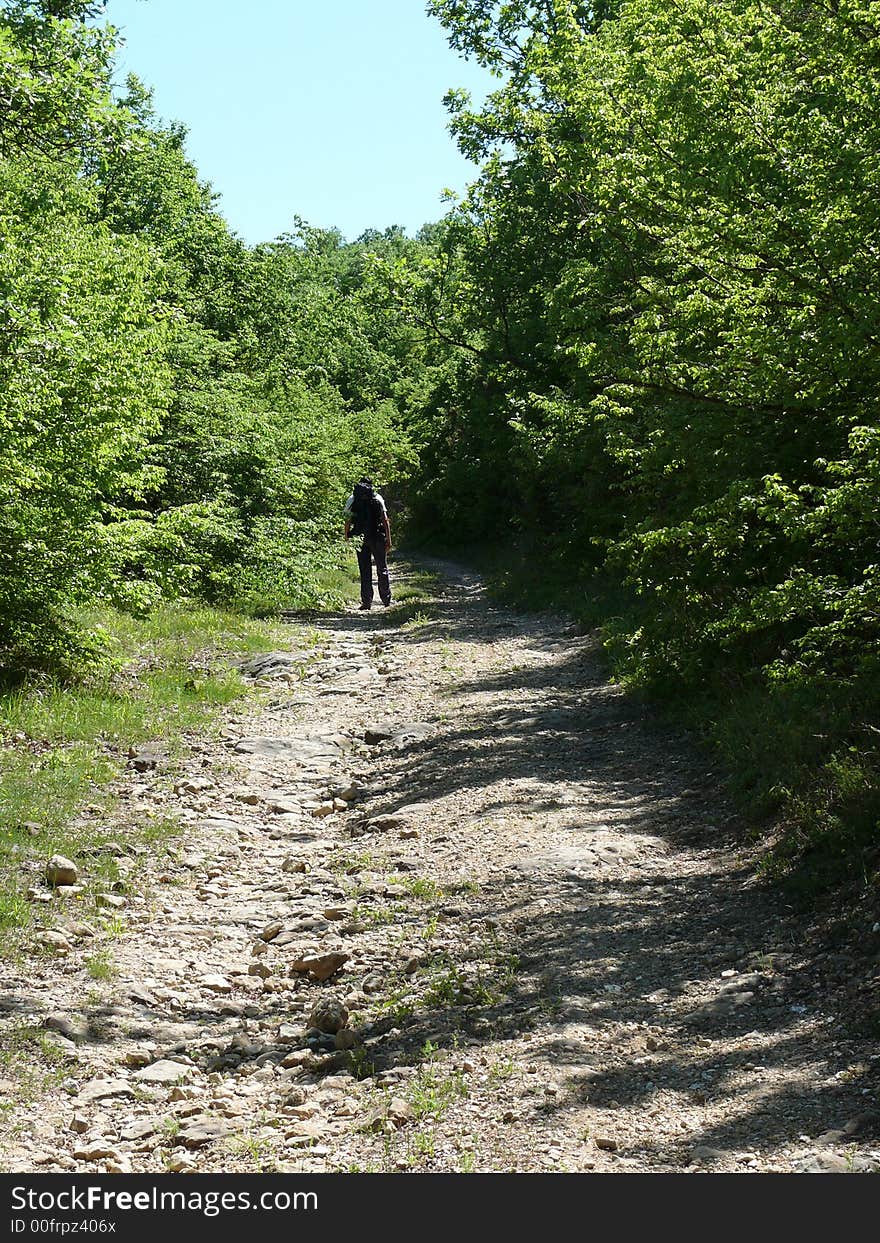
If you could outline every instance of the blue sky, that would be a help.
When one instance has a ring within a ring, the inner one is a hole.
[[[496,84],[487,73],[449,49],[441,26],[425,14],[423,0],[225,0],[109,0],[105,19],[122,29],[126,42],[120,62],[120,77],[133,71],[154,89],[159,116],[183,122],[189,130],[188,152],[203,177],[221,194],[221,209],[232,228],[250,243],[268,241],[290,228],[296,214],[318,227],[336,226],[351,240],[370,227],[403,226],[410,232],[444,214],[441,192],[447,187],[460,192],[477,172],[460,154],[447,130],[442,96],[452,86],[468,88],[479,99]]]

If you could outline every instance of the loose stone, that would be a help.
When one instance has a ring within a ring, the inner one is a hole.
[[[79,875],[77,866],[74,862],[59,854],[55,854],[47,863],[45,869],[45,879],[50,886],[72,886],[76,884]]]
[[[335,1035],[347,1026],[349,1011],[343,1002],[338,997],[327,997],[321,999],[313,1008],[309,1017],[309,1026],[321,1032]]]

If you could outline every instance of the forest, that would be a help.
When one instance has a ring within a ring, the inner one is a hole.
[[[144,82],[114,88],[119,44],[111,7],[85,0],[5,0],[0,10],[0,666],[6,687],[87,682],[107,657],[107,630],[89,622],[96,601],[119,616],[145,617],[164,603],[183,601],[258,617],[328,603],[340,557],[340,512],[354,477],[373,474],[404,516],[411,545],[473,558],[501,596],[529,608],[562,607],[603,636],[609,674],[694,729],[729,771],[731,788],[768,843],[763,863],[770,876],[804,873],[813,884],[876,872],[880,810],[880,517],[880,284],[880,2],[866,0],[430,0],[453,48],[495,71],[498,87],[481,107],[454,89],[446,100],[454,137],[481,170],[466,196],[412,238],[396,225],[349,242],[331,225],[294,220],[291,233],[253,247],[238,239],[186,151],[186,128],[158,117]],[[0,717],[0,737],[12,748],[15,723]]]

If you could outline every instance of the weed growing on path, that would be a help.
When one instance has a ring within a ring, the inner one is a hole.
[[[85,961],[86,968],[90,977],[95,980],[102,980],[106,981],[115,978],[117,970],[113,962],[112,955],[109,949],[104,948],[87,957]]]

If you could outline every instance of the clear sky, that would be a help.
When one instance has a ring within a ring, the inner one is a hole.
[[[425,13],[422,0],[178,0],[109,0],[104,18],[122,29],[126,42],[120,64],[120,78],[133,71],[154,89],[158,115],[189,128],[188,155],[221,197],[220,207],[232,228],[250,243],[270,240],[290,228],[296,214],[317,227],[337,226],[350,241],[367,229],[399,224],[411,232],[443,215],[442,190],[461,191],[476,173],[447,132],[443,96],[450,87],[466,87],[479,99],[496,84],[486,72],[449,49],[441,26]]]

